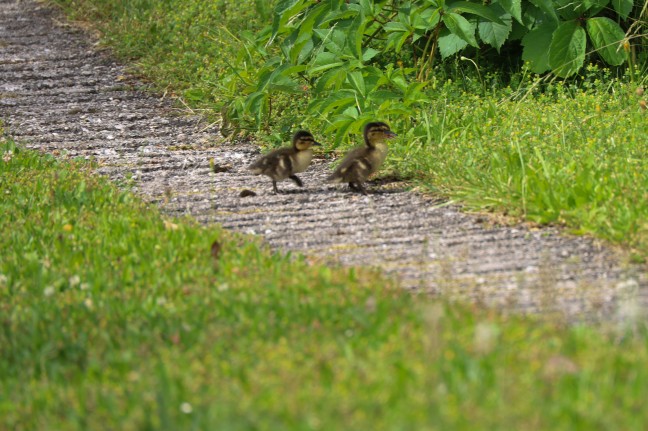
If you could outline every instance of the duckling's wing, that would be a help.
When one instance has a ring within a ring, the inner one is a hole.
[[[256,174],[264,174],[272,177],[273,179],[278,180],[287,178],[292,172],[292,162],[290,156],[293,152],[291,148],[280,148],[260,157],[259,159],[249,166],[249,170]]]
[[[372,164],[367,155],[367,148],[358,148],[348,153],[342,162],[336,169],[327,179],[328,182],[349,182],[364,181],[372,172]]]

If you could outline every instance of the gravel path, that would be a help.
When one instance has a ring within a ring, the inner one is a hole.
[[[567,236],[552,228],[537,230],[524,227],[494,227],[477,216],[465,214],[437,199],[408,191],[404,184],[371,185],[369,197],[352,194],[341,188],[322,184],[331,167],[320,157],[302,177],[306,189],[297,189],[290,181],[279,184],[287,193],[273,196],[268,179],[249,175],[244,169],[260,152],[250,144],[215,144],[222,141],[218,128],[178,108],[178,104],[152,92],[126,72],[125,68],[105,53],[98,52],[87,35],[66,24],[63,16],[30,0],[0,0],[0,115],[11,135],[29,147],[69,157],[94,157],[100,162],[100,172],[114,179],[132,178],[140,195],[173,215],[189,214],[203,223],[219,223],[231,230],[262,235],[272,248],[303,253],[317,260],[345,265],[377,267],[397,279],[404,288],[474,301],[510,312],[554,314],[572,319],[613,319],[642,316],[648,302],[648,291],[644,268],[626,264],[621,254],[591,239]],[[210,158],[219,166],[231,165],[227,172],[213,173],[209,166]],[[243,189],[255,190],[257,196],[240,198]]]

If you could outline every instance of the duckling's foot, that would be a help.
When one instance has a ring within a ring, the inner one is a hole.
[[[273,184],[273,193],[275,194],[279,194],[279,191],[277,187],[277,182],[273,180],[272,182]]]
[[[297,186],[302,187],[303,187],[303,182],[295,175],[290,175],[289,178],[295,182]]]
[[[353,183],[355,182],[349,182],[349,186],[351,190],[357,191],[363,194],[363,195],[367,195],[367,194],[366,190],[361,182]]]

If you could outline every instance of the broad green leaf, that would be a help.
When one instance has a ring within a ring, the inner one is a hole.
[[[268,94],[265,92],[255,92],[248,96],[245,102],[245,110],[251,113],[255,118],[256,123],[258,127],[261,123],[262,116],[266,106]]]
[[[512,20],[511,15],[498,5],[495,4],[490,6],[496,13],[499,12],[501,20],[503,24],[499,24],[491,21],[483,21],[478,24],[478,30],[480,38],[486,43],[496,48],[498,52],[510,34],[512,27]]]
[[[628,58],[626,51],[623,49],[622,44],[625,34],[618,24],[608,18],[603,17],[589,18],[586,23],[587,30],[593,45],[597,52],[608,64],[616,66],[623,64]]]
[[[340,60],[336,54],[326,51],[320,51],[315,55],[311,61],[311,67],[316,67],[325,66]]]
[[[334,117],[332,122],[325,130],[326,133],[335,133],[335,146],[339,145],[344,139],[347,135],[350,128],[354,123],[357,119],[358,114],[356,108],[354,116],[353,113],[349,113],[349,110],[345,110],[346,113],[341,114]]]
[[[614,9],[619,15],[622,19],[627,19],[632,10],[633,6],[633,0],[612,0],[612,5]]]
[[[331,53],[327,51],[323,51],[318,53],[312,61],[309,67],[306,72],[309,76],[311,76],[342,65],[345,63],[339,59],[338,55]]]
[[[360,59],[362,58],[362,44],[364,35],[364,31],[366,24],[364,19],[364,15],[361,13],[356,16],[352,22],[348,32],[348,36],[347,43],[351,51],[355,58]]]
[[[499,24],[504,24],[500,19],[498,15],[489,8],[481,4],[475,3],[471,3],[467,1],[458,1],[452,3],[448,5],[448,11],[445,13],[452,12],[463,12],[471,14],[476,15],[490,21],[495,22]]]
[[[350,90],[341,90],[332,93],[327,97],[319,99],[315,99],[313,103],[309,106],[308,110],[317,114],[325,116],[333,111],[339,112],[347,108],[356,104],[356,93]]]
[[[408,83],[405,77],[403,72],[400,69],[396,70],[388,76],[388,81],[393,85],[403,92],[407,91]],[[443,29],[447,33],[449,33],[447,29]],[[466,45],[464,41],[464,46]]]
[[[550,69],[549,62],[549,47],[551,43],[553,33],[557,27],[553,22],[545,22],[545,23],[529,32],[522,40],[523,50],[522,59],[530,63],[531,69],[534,73],[542,73]]]
[[[305,65],[300,65],[294,66],[288,63],[286,63],[276,68],[270,73],[265,73],[260,77],[258,86],[257,87],[258,91],[263,91],[267,87],[272,84],[278,85],[279,84],[284,85],[288,85],[284,78],[286,78],[293,74],[295,74],[303,71],[308,67]]]
[[[306,0],[282,0],[274,7],[274,15],[272,27],[272,32],[270,38],[267,43],[267,45],[271,44],[278,34],[280,29],[294,16],[309,6],[310,1]]]
[[[373,16],[374,14],[374,2],[370,0],[359,0],[359,2],[358,3],[363,14],[367,16]]]
[[[305,29],[308,29],[308,33],[311,33],[313,28],[320,26],[321,22],[328,13],[330,13],[330,7],[328,4],[321,2],[315,6],[310,8],[305,15],[303,20],[299,27],[300,32],[305,32]]]
[[[523,23],[522,19],[522,15],[521,0],[500,0],[498,4],[514,18],[520,23]]]
[[[586,9],[583,0],[553,0],[554,6],[557,13],[561,21],[569,21],[577,19],[582,16]]]
[[[420,12],[422,13],[417,14],[415,18],[412,22],[412,26],[416,29],[425,32],[434,29],[440,20],[441,16],[440,13],[440,9],[436,8],[427,8]]]
[[[551,43],[549,49],[549,64],[553,72],[560,77],[567,77],[577,72],[582,66],[585,58],[586,42],[586,32],[580,25],[579,21],[574,20],[561,23],[553,34]]]
[[[508,42],[513,41],[520,40],[525,36],[527,35],[529,31],[527,27],[515,20],[513,21],[512,22],[512,29],[508,37]]]
[[[412,29],[405,24],[401,22],[395,21],[391,21],[393,22],[389,22],[384,25],[384,29],[387,33],[394,32],[410,32]]]
[[[337,67],[324,73],[317,81],[314,88],[316,93],[318,94],[328,90],[335,89],[339,89],[342,85],[346,79],[346,76],[348,72],[348,67]]]
[[[381,104],[388,100],[401,100],[402,94],[394,91],[388,90],[378,90],[371,92],[368,98],[372,103]]]
[[[450,32],[474,47],[479,47],[475,38],[475,26],[462,16],[453,12],[448,12],[443,15],[442,19],[447,28]]]
[[[332,26],[340,23],[340,21],[353,19],[354,17],[358,15],[358,11],[350,9],[345,9],[347,10],[335,11],[331,12],[326,15],[324,19],[320,23],[320,27]]]
[[[579,12],[583,13],[590,10],[590,14],[595,14],[608,5],[610,0],[582,0],[581,4],[576,8]]]
[[[529,2],[536,6],[544,12],[555,22],[559,22],[558,16],[556,10],[553,5],[551,0],[529,0]]]
[[[304,35],[302,40],[298,40],[293,46],[290,51],[289,56],[291,62],[295,64],[299,64],[303,63],[306,59],[310,58],[313,52],[314,46],[313,42],[312,37]]]
[[[366,48],[363,53],[362,59],[364,63],[370,60],[380,53],[380,51],[372,48]]]
[[[448,29],[443,29],[440,33],[438,41],[439,50],[443,59],[447,58],[455,54],[466,47],[468,44],[465,40],[452,33]]]
[[[344,52],[344,48],[346,41],[346,34],[338,29],[333,28],[331,29],[314,29],[314,33],[322,40],[322,43],[329,51],[338,55],[342,55]]]
[[[353,71],[346,76],[348,80],[356,91],[358,93],[364,98],[366,94],[365,82],[361,71]]]
[[[400,52],[402,47],[408,39],[412,36],[412,32],[406,28],[402,30],[395,31],[396,26],[390,27],[389,24],[398,24],[398,28],[405,28],[401,23],[388,23],[385,27],[388,32],[386,45],[386,49],[393,48],[396,53]]]

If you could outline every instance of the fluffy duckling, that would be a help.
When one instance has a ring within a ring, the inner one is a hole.
[[[295,133],[292,138],[292,147],[281,148],[264,155],[247,168],[257,175],[261,174],[266,175],[272,179],[274,193],[279,193],[276,182],[289,178],[295,182],[299,187],[303,187],[303,183],[295,174],[305,171],[308,167],[311,161],[313,153],[311,148],[314,144],[318,146],[322,144],[315,141],[313,136],[309,131],[300,130]]]
[[[370,122],[364,128],[363,136],[364,136],[365,147],[357,148],[349,152],[341,163],[337,168],[327,179],[328,182],[337,183],[348,182],[350,188],[367,195],[363,183],[368,177],[379,169],[386,157],[388,149],[385,140],[397,136],[385,122]]]

